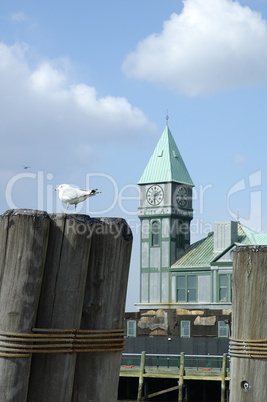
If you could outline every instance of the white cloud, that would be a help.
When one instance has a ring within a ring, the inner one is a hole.
[[[20,166],[24,163],[43,167],[50,158],[50,165],[61,163],[66,163],[66,158],[84,166],[86,155],[90,166],[90,150],[99,147],[103,141],[108,145],[136,143],[142,138],[144,131],[148,133],[156,132],[153,124],[149,123],[142,111],[130,104],[126,98],[109,96],[99,97],[95,88],[84,83],[74,84],[70,81],[68,74],[68,67],[69,61],[64,60],[54,61],[46,60],[40,63],[36,68],[32,68],[27,59],[29,51],[27,45],[19,45],[9,46],[0,42],[0,94],[1,130],[0,167],[8,168],[16,164]],[[83,153],[80,159],[75,157],[83,148]],[[88,144],[89,148],[84,148],[84,144]]]
[[[63,90],[64,85],[66,85],[67,78],[65,74],[61,71],[57,70],[48,62],[43,62],[36,70],[31,73],[29,82],[31,87],[37,92],[41,92],[42,93],[46,92],[49,94]]]
[[[267,25],[259,13],[230,0],[185,0],[181,14],[172,14],[169,20],[164,22],[161,34],[152,34],[139,43],[135,51],[128,55],[123,64],[123,70],[128,76],[163,85],[171,90],[184,93],[188,95],[197,95],[232,89],[238,87],[258,85],[267,83]]]

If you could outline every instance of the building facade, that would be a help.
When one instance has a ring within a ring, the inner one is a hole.
[[[195,337],[228,337],[231,329],[231,307],[232,297],[231,282],[233,262],[233,250],[238,245],[267,245],[267,235],[257,233],[235,221],[219,221],[214,223],[214,230],[205,238],[190,245],[190,222],[193,218],[192,191],[194,185],[184,162],[167,124],[138,183],[140,187],[140,200],[138,213],[141,223],[140,254],[140,301],[136,304],[140,312],[126,315],[127,336],[173,336],[186,338]]]

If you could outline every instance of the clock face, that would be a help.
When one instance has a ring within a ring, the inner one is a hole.
[[[181,186],[182,187],[179,187],[176,194],[176,198],[177,204],[181,207],[185,207],[187,204],[187,199],[188,193],[187,195],[187,190],[186,188]]]
[[[158,205],[162,202],[164,195],[163,190],[160,186],[156,185],[152,185],[147,191],[147,195],[146,196],[148,203],[154,206],[154,205]]]

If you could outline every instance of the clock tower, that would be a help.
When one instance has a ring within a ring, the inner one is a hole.
[[[192,189],[194,185],[167,124],[145,169],[138,183],[140,187],[140,199],[138,213],[141,223],[141,230],[140,239],[141,247],[140,270],[140,303],[137,307],[144,308],[152,307],[157,308],[171,302],[170,269],[172,264],[176,261],[178,256],[190,243],[190,222],[193,218],[192,199]]]

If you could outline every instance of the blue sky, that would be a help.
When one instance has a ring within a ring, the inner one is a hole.
[[[166,124],[165,118],[168,109],[169,126],[195,185],[194,201],[195,217],[192,223],[192,241],[205,236],[213,227],[214,221],[239,218],[242,223],[258,231],[267,232],[266,108],[267,104],[267,0],[244,0],[237,2],[226,0],[146,0],[52,1],[43,2],[2,0],[0,6],[0,117],[1,137],[0,160],[0,214],[11,208],[26,208],[43,209],[49,212],[62,212],[65,208],[57,198],[54,188],[61,183],[69,183],[83,188],[87,186],[101,190],[102,194],[78,206],[78,212],[98,216],[122,216],[129,222],[134,234],[134,242],[127,298],[127,311],[135,310],[134,303],[139,301],[139,221],[137,217],[138,197],[137,183]]]

